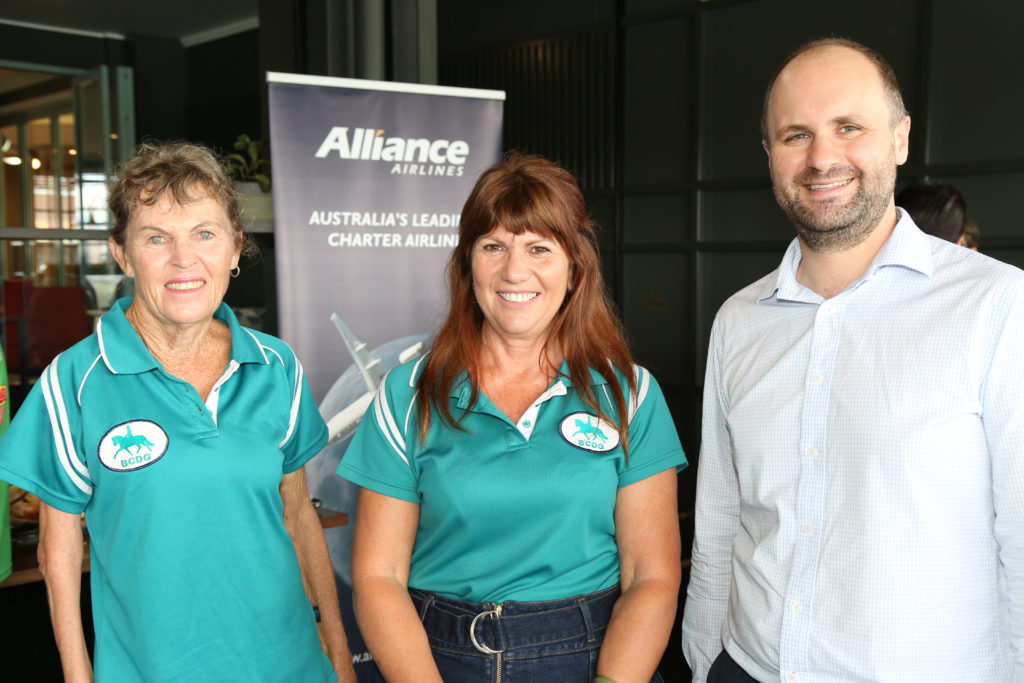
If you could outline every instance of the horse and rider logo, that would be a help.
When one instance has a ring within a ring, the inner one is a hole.
[[[156,423],[146,420],[133,420],[116,426],[109,430],[100,441],[98,452],[101,463],[109,469],[120,472],[136,470],[154,463],[165,454],[168,444],[167,433]]]
[[[145,435],[133,435],[131,431],[131,426],[129,423],[126,427],[126,434],[122,436],[112,436],[112,443],[118,447],[115,455],[127,450],[130,456],[132,453],[130,449],[136,447],[135,455],[139,455],[144,447],[149,454],[151,452],[154,445]]]
[[[612,450],[618,446],[620,439],[619,433],[612,424],[600,419],[594,414],[583,412],[578,412],[569,415],[562,419],[559,426],[559,431],[562,437],[570,444],[581,449],[594,452],[606,452]]]

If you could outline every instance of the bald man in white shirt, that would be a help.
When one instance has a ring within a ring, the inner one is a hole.
[[[784,61],[766,95],[762,132],[776,198],[798,232],[777,270],[732,296],[719,311],[712,331],[706,375],[692,570],[683,620],[683,649],[697,682],[783,681],[793,683],[1024,681],[1024,272],[923,233],[893,201],[896,169],[907,160],[910,123],[892,68],[880,54],[852,41],[829,39],[806,44]]]

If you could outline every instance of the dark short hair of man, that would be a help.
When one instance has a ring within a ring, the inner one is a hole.
[[[768,127],[768,110],[775,83],[786,66],[802,55],[820,49],[831,47],[845,47],[856,51],[866,57],[877,69],[885,88],[891,115],[891,126],[895,127],[908,113],[904,103],[898,81],[892,65],[878,52],[856,41],[839,37],[830,37],[807,42],[788,55],[772,74],[764,96],[760,126],[762,138],[767,144],[771,144]]]

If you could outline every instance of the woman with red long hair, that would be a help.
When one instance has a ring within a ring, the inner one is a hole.
[[[429,354],[388,373],[337,472],[361,486],[353,549],[353,579],[356,614],[368,646],[384,676],[390,681],[556,681],[572,683],[661,681],[656,669],[673,625],[680,575],[680,550],[676,506],[676,472],[687,463],[659,387],[647,371],[634,364],[603,287],[595,232],[576,181],[566,170],[540,157],[513,153],[481,175],[462,210],[459,243],[449,261],[450,310]]]

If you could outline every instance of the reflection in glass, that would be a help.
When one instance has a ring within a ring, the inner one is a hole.
[[[83,210],[82,227],[86,229],[108,229],[107,192],[107,179],[104,173],[81,172],[81,198]]]
[[[0,203],[3,209],[0,218],[0,224],[7,226],[20,226],[25,225],[22,221],[22,186],[20,146],[19,126],[12,125],[0,128],[0,154],[2,158],[0,165]]]
[[[58,118],[59,144],[53,150],[52,157],[60,179],[61,197],[62,227],[69,228],[79,228],[77,207],[76,156],[77,151],[75,134],[74,115],[70,113],[63,113]]]
[[[39,228],[61,228],[60,201],[54,174],[54,154],[52,132],[52,120],[47,117],[29,121],[26,127],[33,193],[32,209],[34,221],[31,226]]]

